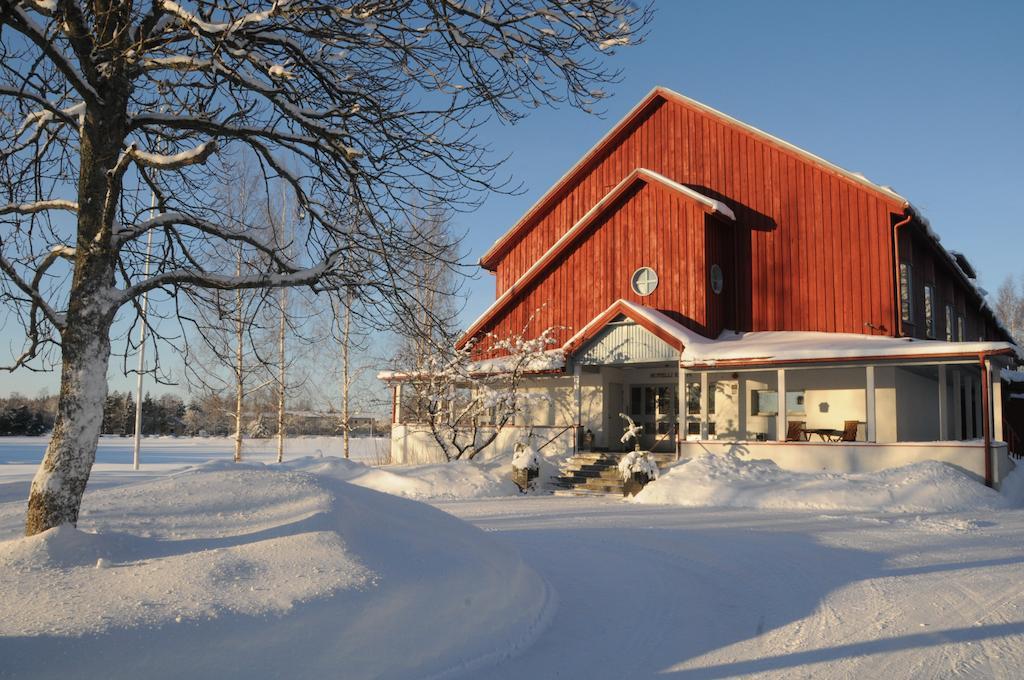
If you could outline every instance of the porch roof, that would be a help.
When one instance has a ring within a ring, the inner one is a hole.
[[[692,367],[787,364],[792,363],[896,359],[901,358],[952,358],[1007,354],[1020,356],[1020,350],[1009,342],[952,342],[838,333],[791,331],[738,332],[727,330],[714,339],[702,335],[655,309],[625,300],[618,300],[565,344],[563,350],[570,354],[616,316],[622,314],[639,323],[663,339],[680,348],[680,361],[683,366]]]

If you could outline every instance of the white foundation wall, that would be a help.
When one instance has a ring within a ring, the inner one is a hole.
[[[433,437],[428,427],[422,425],[407,424],[393,426],[391,437],[391,464],[402,465],[412,465],[447,462],[445,456]],[[573,453],[575,443],[573,430],[564,431],[560,428],[532,428],[532,444],[538,448],[542,446],[541,455],[552,460],[558,460]],[[531,431],[529,427],[507,426],[498,433],[496,440],[473,460],[486,461],[504,457],[511,457],[516,443],[527,439]]]
[[[723,455],[731,452],[747,459],[769,459],[784,469],[803,472],[863,473],[898,467],[912,463],[933,460],[955,465],[980,482],[984,482],[985,470],[984,443],[976,440],[962,442],[900,443],[881,444],[856,442],[846,443],[823,443],[739,442],[689,441],[681,443],[681,458],[689,458],[707,453]],[[997,484],[1013,467],[1004,443],[995,441],[992,445],[993,473]]]

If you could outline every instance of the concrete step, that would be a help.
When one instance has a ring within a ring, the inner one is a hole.
[[[586,496],[603,497],[611,495],[604,492],[596,491],[580,488],[575,488],[573,489],[558,489],[554,491],[552,495],[567,497],[571,496],[574,497]]]

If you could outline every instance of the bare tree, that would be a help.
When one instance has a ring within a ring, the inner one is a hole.
[[[192,389],[201,393],[221,393],[229,390],[233,393],[234,449],[233,459],[237,462],[242,461],[245,408],[247,399],[273,382],[267,365],[258,351],[257,343],[265,327],[259,323],[268,300],[261,290],[237,289],[227,293],[218,291],[208,296],[187,296],[192,307],[180,315],[191,327],[183,346],[185,378]],[[243,162],[226,175],[227,181],[214,189],[218,204],[223,207],[222,219],[239,231],[255,221],[265,197],[257,179]],[[261,270],[263,264],[253,250],[239,242],[234,244],[234,254],[219,253],[223,269],[233,269],[236,278]]]
[[[432,437],[448,460],[471,460],[493,444],[504,427],[511,424],[530,398],[523,389],[523,382],[531,372],[543,371],[561,367],[564,361],[556,336],[560,329],[555,327],[545,329],[535,336],[528,335],[532,317],[522,331],[507,338],[498,338],[491,333],[472,340],[460,349],[450,346],[448,352],[432,354],[425,370],[396,373],[395,378],[403,382],[402,412],[408,411],[408,420],[428,425]],[[481,360],[476,357],[474,347],[478,340],[486,340],[493,358]]]
[[[1012,275],[1006,278],[997,291],[994,309],[997,316],[1018,344],[1024,342],[1024,292]],[[1024,276],[1021,281],[1024,283]]]
[[[408,265],[430,255],[419,234],[409,233],[401,216],[415,204],[472,207],[484,191],[504,187],[476,130],[492,114],[513,123],[532,107],[565,102],[589,110],[606,95],[599,85],[616,78],[601,56],[639,38],[651,11],[614,0],[516,0],[472,6],[459,0],[336,1],[316,0],[154,0],[145,4],[125,0],[0,0],[0,140],[0,184],[7,193],[0,256],[4,302],[16,307],[26,333],[26,347],[10,368],[25,366],[59,347],[62,371],[59,404],[51,440],[30,491],[25,532],[33,534],[65,522],[75,523],[95,455],[115,315],[153,289],[169,293],[302,286],[317,290],[358,285],[371,306],[405,310],[418,307],[402,290]],[[264,177],[284,180],[305,217],[294,239],[304,247],[300,257],[288,257],[255,231],[225,226],[206,188],[224,159],[244,149],[258,157]],[[212,254],[239,243],[260,252],[273,267],[241,276],[214,268]],[[154,232],[153,272],[143,276],[139,240]],[[357,207],[368,219],[358,234],[336,226]],[[150,189],[156,196],[157,216],[147,219]]]

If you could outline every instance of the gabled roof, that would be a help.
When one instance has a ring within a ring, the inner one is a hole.
[[[888,187],[874,183],[861,174],[848,171],[803,149],[690,98],[664,87],[656,86],[635,106],[532,206],[515,225],[493,244],[489,250],[479,259],[480,266],[494,272],[497,258],[516,241],[537,215],[564,189],[578,179],[591,162],[602,154],[618,136],[665,101],[674,101],[703,112],[781,148],[794,153],[808,161],[827,169],[851,181],[866,187],[905,207],[909,201]]]
[[[681,352],[696,337],[703,337],[655,309],[620,299],[610,305],[607,309],[592,320],[563,345],[562,350],[567,357],[579,349],[598,334],[606,326],[619,317],[623,316],[635,322],[672,347]]]
[[[474,322],[458,342],[456,346],[461,347],[481,330],[484,324],[500,312],[523,290],[531,283],[554,261],[580,238],[587,228],[609,208],[620,197],[638,183],[654,183],[665,187],[702,205],[707,212],[721,215],[731,220],[736,220],[733,211],[723,203],[708,197],[650,170],[639,168],[632,171],[614,187],[585,214],[528,269]]]

